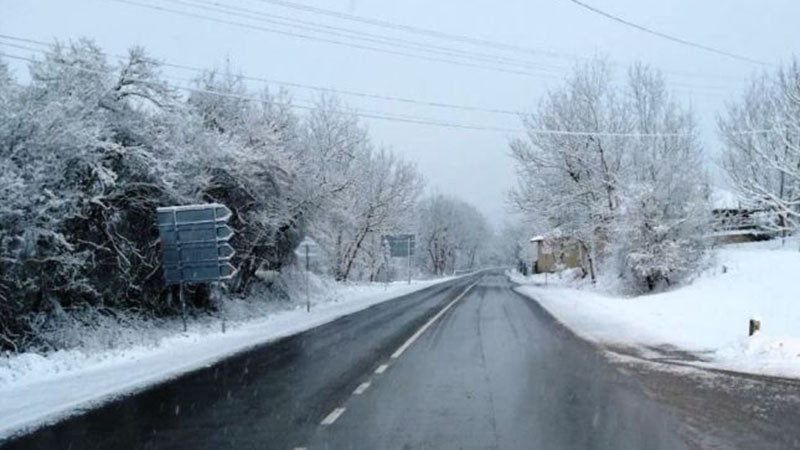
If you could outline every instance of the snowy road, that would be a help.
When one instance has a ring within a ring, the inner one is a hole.
[[[634,380],[616,370],[590,346],[578,340],[551,319],[536,303],[513,292],[507,279],[498,273],[475,277],[467,277],[432,287],[395,301],[383,303],[309,331],[264,346],[131,397],[125,398],[10,443],[8,448],[311,448],[520,448],[685,449],[678,432],[679,424],[672,414],[645,396]]]

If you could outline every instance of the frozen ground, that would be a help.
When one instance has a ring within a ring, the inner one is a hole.
[[[527,278],[512,274],[513,280],[524,285],[517,288],[518,292],[536,299],[562,322],[584,338],[603,344],[635,348],[644,355],[665,356],[655,354],[656,349],[687,350],[699,358],[691,364],[776,376],[800,377],[800,258],[797,242],[789,242],[783,247],[779,241],[725,246],[716,251],[714,267],[705,271],[693,283],[665,293],[634,297],[621,297],[597,292],[584,285],[578,286],[567,277],[560,278],[550,275],[547,287],[541,275]],[[748,320],[755,317],[761,320],[761,332],[748,338]]]
[[[264,318],[229,323],[227,332],[223,334],[219,322],[212,327],[206,322],[192,322],[187,333],[176,332],[169,336],[146,345],[91,351],[73,350],[56,352],[45,356],[29,354],[0,358],[0,439],[20,431],[56,420],[66,415],[95,406],[116,396],[132,392],[204,366],[257,345],[315,327],[373,305],[451,279],[447,278],[427,281],[400,282],[388,284],[325,285],[326,290],[313,295],[311,312],[306,312],[304,303],[290,310],[277,311]]]

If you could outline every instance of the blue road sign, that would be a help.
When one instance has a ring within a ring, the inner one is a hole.
[[[158,224],[162,247],[162,265],[166,282],[170,284],[178,284],[188,282],[197,282],[220,281],[231,279],[236,273],[236,269],[229,262],[236,252],[228,243],[234,232],[226,223],[233,213],[222,204],[201,204],[184,206],[162,207],[157,209]]]

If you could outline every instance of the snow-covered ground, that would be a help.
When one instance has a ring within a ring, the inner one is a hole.
[[[724,246],[715,252],[715,264],[690,284],[664,293],[633,297],[623,297],[600,293],[584,284],[576,287],[574,281],[551,275],[545,287],[541,275],[526,278],[514,274],[511,278],[524,285],[517,288],[518,292],[538,300],[552,314],[582,337],[603,344],[637,347],[645,355],[650,347],[669,345],[695,353],[707,361],[694,364],[745,372],[779,376],[800,377],[800,254],[797,242],[791,242],[782,247],[780,241]],[[761,319],[761,331],[752,337],[748,337],[748,321],[752,318]]]
[[[46,355],[26,354],[0,358],[0,439],[22,430],[53,421],[75,412],[96,406],[117,396],[135,391],[208,365],[257,345],[307,330],[368,307],[451,279],[444,278],[434,280],[378,284],[328,285],[328,292],[313,295],[311,312],[307,312],[304,304],[298,304],[295,309],[276,312],[263,318],[231,323],[224,335],[220,326],[210,327],[206,324],[192,323],[187,333],[178,333],[145,345],[86,352],[81,350],[61,351]]]

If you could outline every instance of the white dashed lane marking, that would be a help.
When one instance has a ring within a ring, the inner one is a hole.
[[[400,347],[391,355],[392,360],[400,357],[406,349],[412,345],[431,325],[448,311],[453,305],[464,297],[478,282],[476,282],[466,288],[463,292],[440,311],[419,329]],[[343,407],[338,407],[326,416],[319,425],[324,426],[329,426],[335,423],[338,418],[347,410]],[[368,381],[362,383],[353,391],[353,395],[362,395],[372,384]],[[389,368],[389,364],[381,364],[374,371],[375,374],[383,374]],[[297,447],[293,450],[306,450],[305,447]]]
[[[361,395],[369,387],[371,383],[369,382],[364,382],[359,385],[353,392],[354,395]]]
[[[333,410],[329,415],[325,417],[321,423],[322,426],[327,426],[331,425],[345,412],[346,408],[340,407]]]
[[[401,356],[405,350],[413,344],[426,330],[450,309],[453,305],[464,297],[477,283],[476,282],[466,288],[463,292],[440,311],[419,329],[400,347],[391,355],[392,360]]]

